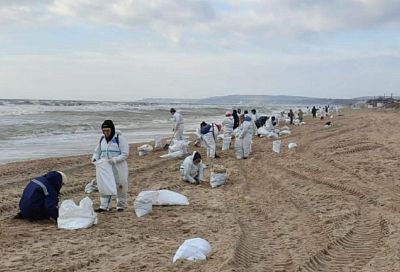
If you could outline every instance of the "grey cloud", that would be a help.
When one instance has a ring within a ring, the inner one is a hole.
[[[208,35],[222,35],[234,40],[241,39],[260,39],[275,36],[303,37],[305,33],[330,33],[334,31],[367,29],[373,27],[379,27],[387,25],[397,26],[400,22],[400,1],[396,0],[273,0],[266,1],[258,0],[222,0],[218,1],[204,0],[191,1],[183,0],[113,0],[73,0],[17,0],[15,1],[0,1],[0,21],[1,25],[24,23],[29,22],[33,24],[46,22],[58,25],[68,23],[80,24],[109,25],[128,28],[140,27],[149,29],[162,35],[179,36],[189,34],[213,38]]]

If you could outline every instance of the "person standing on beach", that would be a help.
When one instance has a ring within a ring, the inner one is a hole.
[[[315,106],[313,106],[312,110],[311,110],[313,118],[317,118],[316,117],[317,110]]]
[[[174,139],[179,140],[183,140],[184,122],[184,120],[181,114],[174,109],[176,108],[172,108],[171,107],[170,112],[173,116],[174,123],[173,128],[174,135]]]
[[[248,116],[241,115],[240,118],[240,124],[235,141],[235,148],[236,158],[239,159],[247,159],[251,151],[251,147],[253,134],[252,122],[250,117]]]
[[[37,220],[46,219],[57,220],[58,216],[58,206],[60,190],[67,181],[66,175],[60,171],[51,171],[44,175],[31,180],[25,188],[19,203],[20,212],[13,219],[22,219]]]
[[[290,109],[288,115],[288,116],[290,119],[290,124],[293,125],[293,122],[294,114],[292,110],[293,109]]]
[[[298,111],[298,117],[300,122],[303,122],[303,114],[304,114],[302,110],[300,108]]]
[[[103,133],[92,157],[92,163],[100,159],[106,159],[111,165],[117,188],[117,211],[123,211],[127,205],[128,181],[128,170],[127,159],[129,155],[129,144],[125,137],[123,137],[121,132],[116,130],[112,120],[105,120],[101,127]],[[109,211],[112,207],[111,203],[112,195],[100,195],[100,207],[95,212],[100,212]]]
[[[207,149],[207,157],[210,158],[219,158],[216,154],[216,139],[218,134],[221,129],[221,125],[216,124],[214,123],[208,124],[204,122],[202,122],[200,131],[201,135],[201,139],[202,139]]]
[[[201,156],[199,152],[194,150],[193,154],[185,158],[180,167],[180,172],[183,180],[188,182],[192,184],[198,184],[204,181],[204,172],[205,166],[201,161]]]
[[[233,130],[235,130],[239,125],[239,117],[238,113],[236,109],[234,109],[232,113],[233,119],[234,119],[234,123]]]
[[[232,135],[234,124],[234,120],[231,112],[226,112],[225,117],[225,118],[222,123],[224,131],[224,136],[223,140],[222,151],[228,150],[230,146]]]

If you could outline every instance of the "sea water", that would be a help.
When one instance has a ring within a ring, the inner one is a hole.
[[[120,130],[130,143],[139,143],[154,140],[155,136],[172,137],[172,116],[168,110],[172,107],[176,108],[183,115],[185,122],[185,135],[192,134],[202,121],[220,123],[223,119],[226,111],[232,111],[232,108],[241,108],[250,110],[255,107],[260,114],[268,114],[280,112],[284,107],[280,106],[271,107],[262,105],[255,106],[235,105],[167,104],[128,102],[104,102],[49,100],[35,100],[22,99],[18,100],[0,100],[0,164],[8,163],[6,162],[92,153],[98,143],[101,136],[101,125],[104,120],[109,119],[113,120],[117,130]]]

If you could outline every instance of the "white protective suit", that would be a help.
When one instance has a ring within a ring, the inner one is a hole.
[[[222,123],[224,130],[223,140],[222,151],[228,150],[230,146],[232,135],[233,130],[234,122],[233,116],[226,116]]]
[[[217,126],[215,126],[217,125],[213,123],[212,122],[211,127],[208,132],[204,134],[202,133],[201,132],[201,137],[207,149],[207,157],[210,158],[215,158],[216,148],[216,141],[219,131]]]
[[[92,160],[99,160],[100,158],[108,160],[114,159],[115,163],[111,162],[114,176],[116,182],[117,190],[117,208],[125,209],[127,205],[128,179],[128,170],[127,159],[129,155],[129,145],[126,139],[122,135],[120,131],[116,131],[114,137],[108,143],[104,137],[101,141],[97,146],[93,155]],[[100,200],[100,208],[106,210],[110,209],[112,205],[111,200],[112,196],[106,195],[101,195]]]
[[[249,155],[251,151],[251,146],[252,142],[253,132],[252,122],[250,117],[245,117],[244,121],[239,127],[237,135],[235,142],[235,148],[236,158],[239,159],[247,158]]]
[[[268,119],[265,124],[265,126],[267,130],[267,131],[272,132],[276,131],[275,130],[275,126],[272,123],[272,116],[269,118]],[[277,120],[277,118],[275,118],[275,123]]]
[[[184,124],[184,120],[181,114],[177,112],[175,112],[173,116],[174,125],[173,126],[173,130],[175,134],[174,135],[174,139],[179,140],[183,140]]]
[[[193,163],[193,158],[196,151],[193,154],[185,158],[180,167],[180,172],[183,180],[191,183],[194,184],[204,181],[204,173],[205,165],[201,162],[197,165]]]

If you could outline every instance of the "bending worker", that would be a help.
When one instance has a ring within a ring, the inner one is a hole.
[[[215,124],[216,123],[207,124],[204,122],[202,122],[200,131],[201,135],[201,139],[202,139],[207,149],[207,157],[210,158],[219,158],[216,154],[216,139],[221,128],[221,125]]]
[[[225,118],[222,123],[224,132],[223,137],[224,135],[223,140],[222,151],[228,150],[230,146],[233,131],[234,123],[234,119],[231,112],[227,111],[225,115]]]
[[[28,219],[33,220],[48,219],[57,220],[58,216],[58,206],[60,190],[67,180],[66,176],[63,172],[57,171],[51,171],[44,175],[33,179],[30,181],[24,190],[19,203],[20,212],[13,218],[18,219]]]
[[[171,107],[170,112],[173,116],[174,123],[173,128],[174,135],[174,139],[179,140],[183,140],[184,122],[184,120],[181,114],[174,109],[176,108],[172,108]]]
[[[194,150],[193,154],[185,158],[180,167],[180,171],[181,173],[182,179],[189,182],[190,183],[194,184],[198,184],[204,181],[204,172],[205,166],[201,161],[201,156],[199,152],[195,151]]]
[[[123,211],[127,205],[128,181],[128,170],[127,159],[129,155],[129,145],[127,141],[120,131],[116,131],[113,122],[110,120],[105,120],[101,126],[103,134],[96,148],[92,158],[92,162],[102,159],[107,160],[112,165],[112,169],[116,184],[117,190],[117,211]],[[108,211],[112,208],[111,201],[112,195],[105,195],[101,194],[100,199],[100,208],[95,210],[98,212]]]

